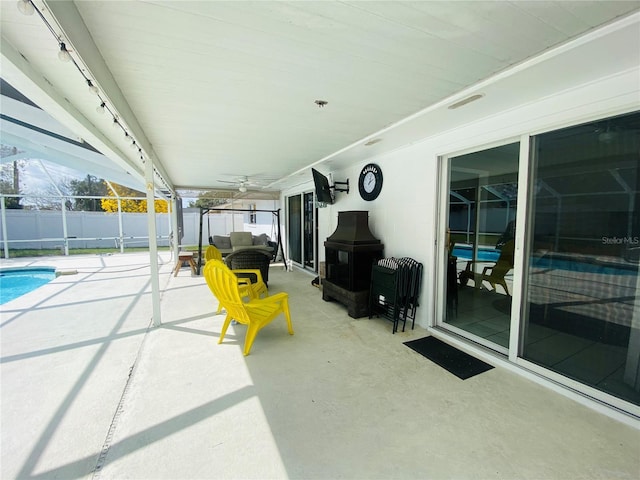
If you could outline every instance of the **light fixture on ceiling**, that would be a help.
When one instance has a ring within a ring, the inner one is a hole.
[[[67,62],[71,61],[71,56],[69,52],[66,47],[65,43],[60,41],[59,45],[60,49],[58,53],[58,57],[60,61]]]
[[[97,107],[96,108],[96,112],[100,114],[104,114],[105,110],[106,104],[105,102],[101,102],[101,104]]]
[[[475,101],[480,99],[484,97],[484,94],[476,94],[471,96],[470,96],[463,99],[449,106],[448,105],[448,109],[456,109]]]
[[[320,108],[322,108],[328,104],[328,101],[318,99],[313,102]]]
[[[114,115],[112,125],[114,129],[118,129],[120,126],[120,125],[116,117]]]
[[[18,0],[17,3],[17,7],[19,11],[23,14],[28,16],[33,15],[35,9],[33,5],[30,0]]]
[[[97,87],[94,85],[90,79],[87,79],[86,81],[90,91],[94,94],[97,95],[99,95],[99,91]]]
[[[242,186],[239,186],[238,190],[243,193],[244,193],[248,190],[247,189],[244,185],[240,185]]]

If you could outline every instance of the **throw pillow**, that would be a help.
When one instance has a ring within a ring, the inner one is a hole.
[[[269,237],[264,233],[253,237],[253,245],[264,245],[264,246],[268,245]]]
[[[230,249],[231,247],[231,242],[230,237],[226,236],[213,235],[213,243],[217,248],[222,249]]]
[[[234,248],[246,246],[252,246],[252,236],[250,232],[230,232],[231,243]]]

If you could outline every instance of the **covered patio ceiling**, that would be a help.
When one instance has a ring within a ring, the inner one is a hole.
[[[590,34],[589,40],[566,43],[621,17],[632,15],[640,8],[639,1],[370,2],[100,1],[32,1],[36,13],[24,16],[13,1],[0,1],[2,77],[75,136],[78,143],[86,142],[110,160],[111,168],[144,186],[144,161],[153,159],[157,190],[234,189],[242,185],[251,191],[278,191],[310,180],[310,166],[332,172],[420,138],[437,134],[611,72],[619,72],[638,64],[638,18],[604,35]],[[6,133],[3,122],[2,142],[38,152],[36,136],[27,128]],[[482,98],[457,110],[447,107],[476,93]],[[60,43],[69,51],[72,61],[59,61]],[[97,88],[97,95],[88,88],[87,79]],[[64,165],[68,156],[59,154],[57,160]],[[96,110],[104,102],[105,112]],[[7,115],[3,97],[2,114]]]

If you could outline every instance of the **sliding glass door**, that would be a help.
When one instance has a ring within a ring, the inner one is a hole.
[[[448,159],[449,185],[447,248],[446,314],[441,326],[503,353],[507,353],[510,332],[514,261],[514,238],[517,207],[519,143],[512,143]]]
[[[640,112],[636,112],[526,137],[518,142],[442,159],[443,180],[441,242],[439,264],[442,268],[437,327],[509,356],[509,360],[583,393],[631,412],[640,405]]]
[[[287,199],[288,211],[288,239],[290,259],[297,265],[313,271],[317,271],[317,247],[318,241],[317,220],[317,210],[315,206],[313,191],[291,196]]]
[[[302,199],[301,195],[296,195],[288,197],[287,206],[288,204],[287,219],[287,229],[289,254],[289,259],[297,264],[302,264]]]
[[[640,114],[636,113],[538,135],[532,138],[531,196],[529,246],[526,258],[527,269],[521,338],[521,356],[528,361],[600,391],[640,406],[640,140]]]
[[[317,271],[316,259],[317,251],[317,224],[315,220],[315,215],[316,211],[314,201],[314,192],[308,192],[303,194],[303,251],[304,267],[313,271]]]

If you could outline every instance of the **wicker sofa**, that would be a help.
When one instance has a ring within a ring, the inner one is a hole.
[[[252,235],[251,232],[231,232],[229,236],[215,235],[209,239],[209,244],[216,246],[223,256],[239,250],[252,249],[263,250],[274,255],[276,243],[271,241],[268,235],[264,234],[258,235]]]

